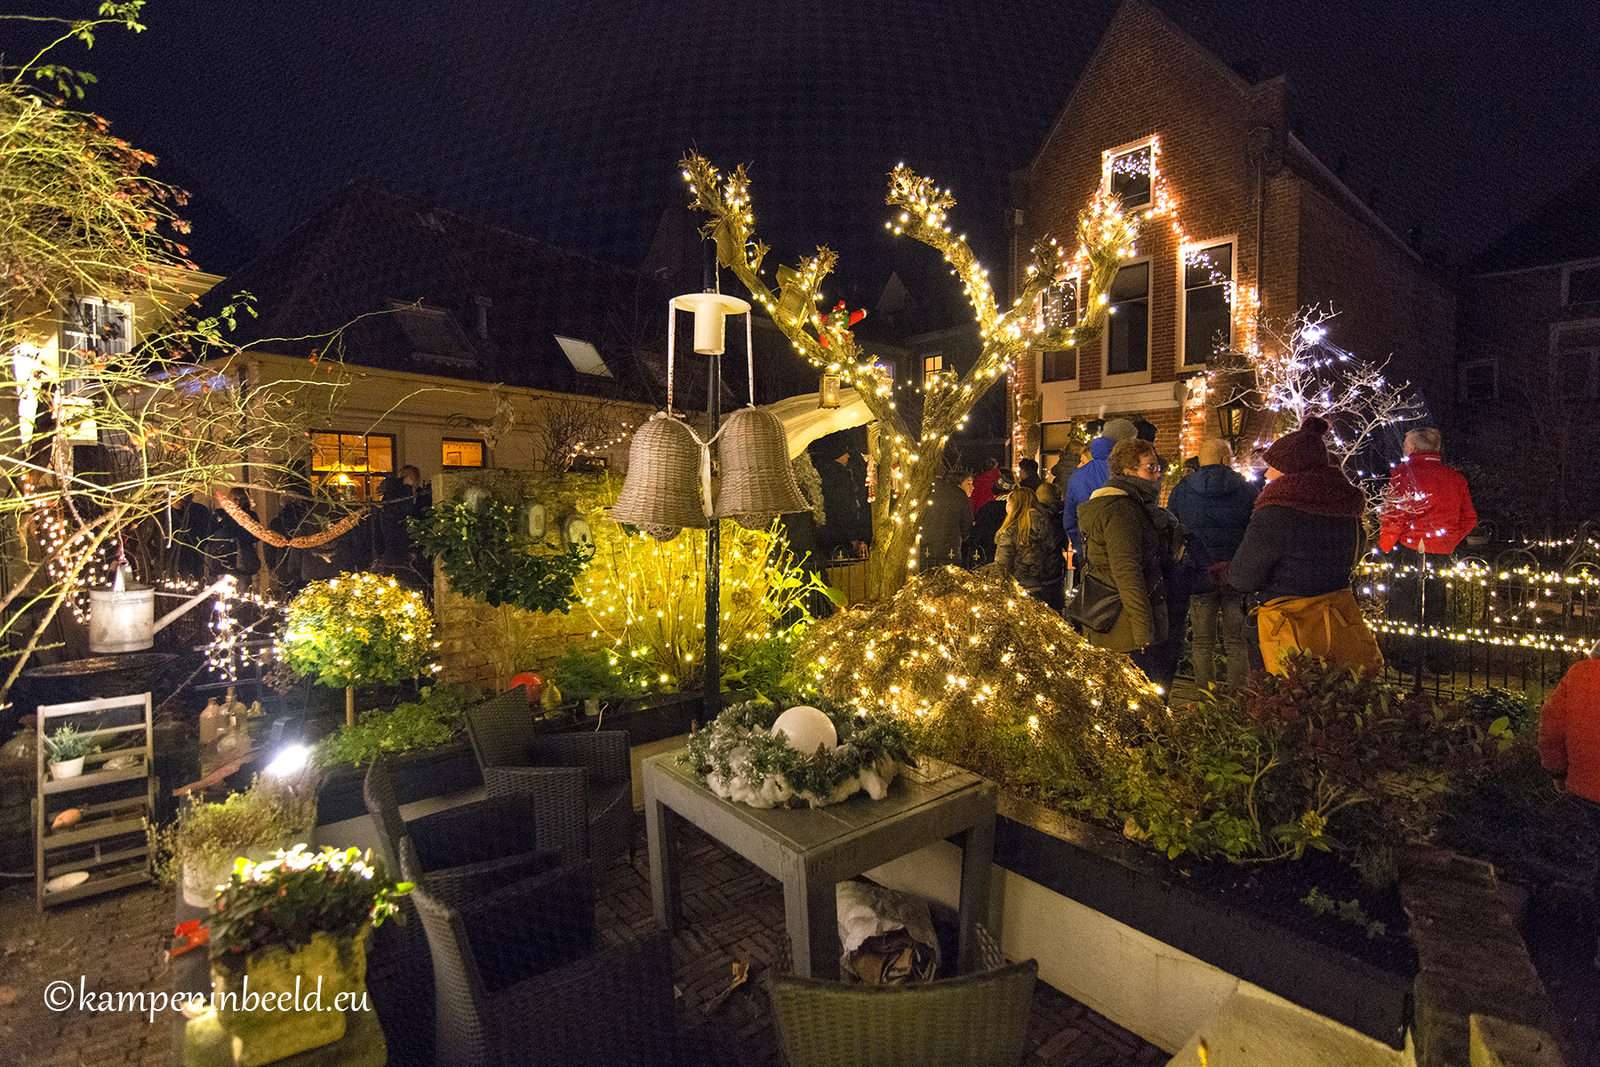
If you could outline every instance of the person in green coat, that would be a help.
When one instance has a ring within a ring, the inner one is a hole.
[[[1167,591],[1162,566],[1171,551],[1177,523],[1158,503],[1162,468],[1154,444],[1136,438],[1119,442],[1108,458],[1111,475],[1107,483],[1078,507],[1078,524],[1084,535],[1089,573],[1117,589],[1123,609],[1108,633],[1085,632],[1089,642],[1097,647],[1125,653],[1159,685],[1171,685],[1154,653],[1168,635]]]

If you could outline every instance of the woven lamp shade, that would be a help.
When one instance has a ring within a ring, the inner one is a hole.
[[[787,436],[781,421],[769,411],[748,407],[734,412],[723,426],[718,440],[721,459],[721,479],[716,508],[717,518],[731,517],[747,528],[764,530],[778,515],[808,510],[810,506],[800,492],[789,461]]]
[[[614,521],[637,526],[658,540],[671,540],[685,527],[703,528],[708,525],[701,489],[701,447],[688,426],[662,413],[657,413],[635,432],[630,448],[628,470],[623,488],[611,512]]]

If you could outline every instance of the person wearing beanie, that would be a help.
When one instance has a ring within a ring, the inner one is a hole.
[[[1366,505],[1365,496],[1331,460],[1323,439],[1329,429],[1328,421],[1312,415],[1298,429],[1279,438],[1265,451],[1267,486],[1257,495],[1242,541],[1225,569],[1216,566],[1229,587],[1263,604],[1279,597],[1316,597],[1350,587],[1353,570],[1363,548],[1362,518]],[[1264,667],[1256,619],[1253,614],[1248,620],[1246,638],[1254,669]]]
[[[1573,664],[1540,711],[1538,738],[1542,766],[1552,777],[1557,789],[1573,797],[1586,814],[1592,830],[1592,842],[1600,851],[1600,642],[1589,651],[1589,658]],[[1600,942],[1597,942],[1594,966],[1600,970]]]
[[[1073,471],[1068,480],[1063,511],[1063,532],[1072,549],[1075,566],[1081,567],[1084,556],[1084,546],[1076,510],[1109,481],[1112,472],[1107,461],[1116,443],[1136,438],[1136,428],[1130,420],[1118,418],[1104,423],[1099,434],[1089,442],[1090,460]]]

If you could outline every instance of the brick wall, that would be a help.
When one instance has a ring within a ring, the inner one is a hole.
[[[435,567],[435,638],[440,642],[441,680],[501,689],[515,673],[528,670],[547,672],[569,643],[588,639],[590,633],[580,611],[569,614],[532,613],[508,607],[497,608],[454,592],[437,563]],[[467,489],[481,486],[501,501],[539,503],[546,508],[545,548],[552,552],[561,550],[560,530],[563,517],[574,512],[588,519],[593,536],[601,543],[620,528],[600,517],[601,508],[608,506],[620,489],[620,481],[607,474],[573,474],[491,469],[441,473],[433,482],[436,502],[458,501]]]

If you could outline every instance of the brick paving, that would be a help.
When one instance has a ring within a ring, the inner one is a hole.
[[[48,1011],[43,1004],[49,982],[85,980],[88,990],[159,992],[171,989],[162,954],[173,920],[173,891],[150,886],[35,913],[31,881],[0,887],[0,1064],[34,1067],[122,1064],[168,1067],[172,1060],[171,1015],[152,1023],[130,1012]],[[683,839],[682,895],[685,925],[673,938],[674,977],[680,996],[682,1034],[696,1062],[757,1067],[782,1064],[760,978],[786,954],[781,884],[688,826]],[[1166,1063],[1167,1054],[1040,982],[1036,992],[1024,1063],[1032,1067],[1113,1067]],[[612,865],[600,878],[598,919],[605,938],[616,940],[653,928],[643,823],[638,817],[633,863]],[[739,960],[749,963],[749,981],[719,1001]]]

